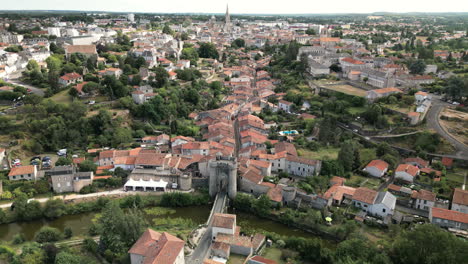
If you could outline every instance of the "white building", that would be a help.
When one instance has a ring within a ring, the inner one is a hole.
[[[412,207],[416,209],[427,211],[431,210],[429,209],[433,207],[434,207],[436,199],[436,194],[433,193],[429,191],[422,189],[418,191],[414,191],[412,195],[411,194],[412,202]]]
[[[291,102],[286,101],[284,100],[280,100],[278,103],[278,107],[284,111],[288,113],[290,113],[291,112],[293,103]]]
[[[215,239],[218,234],[219,233],[231,235],[234,235],[236,227],[236,215],[230,214],[226,214],[216,213],[213,215],[212,226],[212,238]]]
[[[317,174],[320,169],[320,161],[316,160],[312,160],[295,156],[291,155],[287,155],[286,160],[286,172],[289,174],[304,177],[313,176]]]
[[[393,215],[396,203],[396,197],[388,192],[379,192],[369,189],[365,187],[360,187],[356,189],[356,190],[352,198],[352,204],[356,207],[369,214],[374,216],[378,216],[384,218],[389,215]]]
[[[61,37],[61,29],[58,27],[48,27],[47,30],[49,35],[54,35],[58,37]]]
[[[395,179],[401,179],[407,182],[413,182],[414,178],[418,175],[420,171],[418,167],[408,164],[400,164],[395,171]]]
[[[389,165],[387,162],[380,160],[373,160],[362,170],[370,174],[371,176],[380,178],[381,177],[387,172]]]

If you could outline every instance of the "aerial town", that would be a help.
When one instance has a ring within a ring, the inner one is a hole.
[[[169,14],[93,12],[0,12],[0,263],[52,264],[85,263],[171,264],[402,263],[468,263],[468,15],[464,13],[436,14],[375,14],[314,16],[236,15],[230,5],[223,14]]]

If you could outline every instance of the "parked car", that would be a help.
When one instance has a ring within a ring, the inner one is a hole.
[[[43,163],[45,161],[49,161],[52,159],[48,156],[44,156],[42,159]]]
[[[67,149],[60,149],[57,153],[58,156],[66,156],[67,154]]]
[[[95,103],[95,101],[89,101],[89,105],[94,105]]]

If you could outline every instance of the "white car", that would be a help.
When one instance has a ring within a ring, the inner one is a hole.
[[[89,101],[89,105],[94,105],[95,103],[95,101]]]
[[[455,102],[455,101],[451,104],[454,105],[460,105],[460,103],[459,102]]]

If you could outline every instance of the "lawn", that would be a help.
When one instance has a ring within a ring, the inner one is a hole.
[[[349,180],[348,178],[346,185],[348,185],[354,187],[365,187],[376,190],[380,185],[380,180],[376,178],[366,177],[353,174]]]
[[[366,111],[366,108],[364,107],[350,107],[346,109],[349,113],[353,115],[357,115],[361,114]]]
[[[408,114],[410,112],[415,111],[415,106],[413,105],[411,105],[407,107],[400,107],[397,105],[383,104],[384,107],[390,109],[404,114]]]
[[[69,104],[72,102],[72,98],[69,94],[69,89],[66,89],[56,94],[51,97],[52,100],[58,103]]]
[[[246,257],[241,255],[235,254],[230,254],[229,259],[227,263],[228,264],[243,264],[245,262],[246,258]]]
[[[448,170],[446,176],[448,180],[456,182],[462,184],[464,183],[464,176],[467,172],[467,170],[459,168],[456,168],[452,170]]]
[[[361,89],[348,85],[326,85],[325,88],[335,91],[347,94],[361,97],[365,97],[367,93],[366,92],[365,90]]]
[[[364,148],[359,150],[361,165],[365,166],[368,163],[372,160],[376,158],[376,149],[374,148]]]
[[[263,253],[262,256],[268,259],[270,259],[277,262],[279,264],[285,264],[285,262],[281,259],[282,253],[280,249],[273,247],[269,247],[271,248],[265,248]]]
[[[301,148],[302,149],[298,149],[298,155],[310,159],[315,159],[322,160],[326,158],[331,159],[337,159],[340,148],[322,148],[317,151],[313,151]]]

